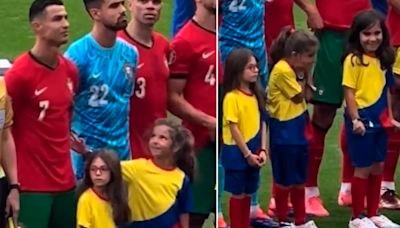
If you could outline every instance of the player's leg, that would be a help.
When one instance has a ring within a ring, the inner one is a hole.
[[[225,177],[224,188],[226,192],[230,193],[229,203],[229,207],[230,227],[233,228],[241,228],[244,220],[246,220],[243,213],[245,209],[246,210],[250,211],[250,197],[248,197],[244,194],[246,189],[246,175],[244,170],[235,170],[225,169]],[[246,227],[250,226],[247,223]]]
[[[75,197],[75,190],[54,194],[54,199],[53,206],[51,212],[50,223],[49,227],[66,228],[70,228],[75,226],[76,222],[76,213],[75,206],[76,208],[75,202],[76,198]]]
[[[205,147],[197,152],[197,168],[196,179],[192,185],[193,199],[193,207],[190,216],[190,227],[196,228],[199,227],[201,228],[204,222],[209,216],[210,212],[215,208],[215,186],[216,170],[215,166],[216,160],[215,144],[210,144]]]
[[[340,130],[339,142],[342,154],[342,181],[338,198],[338,204],[341,206],[350,206],[352,201],[351,200],[351,182],[354,171],[354,169],[351,163],[350,157],[349,155],[347,142],[346,135],[344,127],[344,124],[342,124]]]
[[[314,104],[314,108],[312,118],[313,136],[309,144],[309,155],[308,172],[306,186],[306,209],[308,213],[318,216],[329,216],[328,211],[323,207],[322,202],[319,196],[318,183],[318,175],[324,149],[326,134],[333,123],[337,108],[341,106],[343,100],[342,77],[342,65],[341,61],[344,50],[345,42],[345,33],[327,30],[323,30],[319,35],[320,47],[318,51],[317,60],[314,73],[314,82],[317,89],[313,96],[312,100]]]
[[[227,225],[224,219],[222,211],[222,203],[221,205],[222,199],[222,194],[224,190],[224,169],[221,163],[220,162],[220,158],[218,161],[218,188],[217,186],[218,194],[218,206],[217,204],[218,211],[217,209],[218,217],[218,227],[224,228],[228,226]]]
[[[54,199],[53,195],[49,193],[41,193],[25,192],[20,193],[20,207],[19,220],[21,224],[25,227],[30,228],[45,228],[49,227],[49,223],[51,214],[51,209],[53,205]]]

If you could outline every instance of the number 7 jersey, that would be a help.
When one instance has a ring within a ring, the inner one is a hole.
[[[215,75],[216,69],[216,36],[215,32],[209,31],[202,27],[193,20],[191,20],[179,31],[171,45],[172,50],[170,56],[170,73],[172,79],[183,79],[187,81],[183,93],[186,100],[195,108],[211,116],[216,117],[216,85],[217,83]],[[190,120],[183,120],[184,125],[194,134],[197,149],[206,145],[209,139],[209,131],[205,128],[190,122]]]
[[[136,48],[121,39],[117,39],[113,47],[109,48],[101,47],[90,34],[88,34],[71,45],[65,54],[70,59],[76,64],[79,70],[80,85],[75,98],[74,110],[72,122],[72,129],[79,137],[83,138],[88,146],[92,149],[108,148],[117,152],[120,158],[125,160],[130,158],[129,148],[128,131],[129,100],[133,93],[136,68],[137,68],[138,54]]]

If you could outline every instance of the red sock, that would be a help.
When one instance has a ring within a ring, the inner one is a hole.
[[[230,227],[235,228],[242,228],[242,224],[243,218],[242,219],[243,213],[242,209],[243,211],[242,205],[243,199],[239,198],[235,198],[231,197],[229,203],[229,208],[230,224],[231,222]],[[250,206],[248,208],[250,211]]]
[[[358,218],[363,212],[365,208],[364,206],[364,202],[366,194],[367,188],[367,179],[357,177],[353,176],[352,181],[352,189],[351,187],[352,200],[353,218]]]
[[[280,187],[280,186],[275,185],[275,198],[276,208],[276,212],[279,222],[287,222],[288,218],[288,205],[289,189]]]
[[[381,183],[382,179],[382,175],[370,175],[369,179],[368,180],[367,199],[367,209],[368,217],[372,217],[377,215],[379,206],[380,197]]]
[[[340,145],[342,153],[342,182],[345,183],[350,183],[352,179],[354,171],[349,154],[348,148],[346,135],[344,125],[343,123],[340,130]]]
[[[394,182],[394,177],[398,160],[399,159],[400,149],[400,133],[396,132],[393,131],[395,130],[391,130],[388,134],[388,149],[386,158],[384,166],[383,177],[383,181],[392,182]]]
[[[309,142],[309,152],[308,169],[306,185],[308,187],[317,187],[318,185],[318,175],[324,149],[325,139],[325,138],[327,131],[321,129],[313,125],[313,136],[311,140]]]
[[[305,188],[296,188],[294,187],[290,189],[291,197],[292,202],[294,210],[294,217],[295,225],[301,225],[305,223],[306,212],[305,211]]]
[[[251,197],[247,197],[247,195],[242,201],[242,226],[240,227],[245,228],[251,227],[250,226],[250,213],[251,201]]]

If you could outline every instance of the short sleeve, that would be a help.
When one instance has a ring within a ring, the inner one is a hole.
[[[185,214],[190,212],[192,208],[192,195],[191,184],[188,177],[186,175],[183,180],[183,184],[181,190],[178,192],[177,199],[179,207],[179,213],[181,214]]]
[[[239,109],[235,95],[232,93],[227,93],[223,101],[223,109],[222,111],[223,115],[223,119],[229,122],[236,123],[238,122],[239,118]]]
[[[190,70],[192,53],[190,44],[187,41],[183,39],[178,37],[179,38],[174,39],[170,47],[171,49],[169,59],[170,69],[170,73],[173,77],[178,75],[179,77],[188,75]]]
[[[385,73],[386,85],[389,87],[391,87],[395,85],[395,81],[393,71],[390,69],[388,69]]]
[[[17,111],[19,105],[23,105],[24,101],[25,91],[27,91],[27,85],[23,77],[17,73],[11,68],[10,70],[6,72],[4,79],[5,79],[6,88],[9,98],[11,98],[13,111],[16,112],[16,109]]]
[[[82,226],[86,228],[90,228],[92,227],[90,222],[92,218],[92,213],[90,205],[90,201],[88,197],[87,198],[84,192],[79,199],[78,201],[77,208],[77,215],[76,213],[77,219],[77,227],[78,227]]]
[[[351,54],[347,56],[343,64],[343,74],[342,85],[347,87],[355,89],[356,87],[357,80],[359,75],[359,69],[358,64],[354,62],[355,58],[357,58],[357,57]]]
[[[282,93],[283,95],[289,99],[290,99],[301,93],[302,89],[302,88],[296,79],[296,75],[287,73],[279,73],[276,78],[275,83],[278,88]]]
[[[135,160],[130,160],[128,161],[122,161],[121,164],[121,169],[123,180],[129,183],[136,177],[136,171]]]

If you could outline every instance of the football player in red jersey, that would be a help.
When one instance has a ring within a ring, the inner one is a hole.
[[[216,127],[216,89],[217,81],[215,77],[216,67],[216,0],[196,0],[196,13],[192,20],[185,25],[174,38],[172,45],[169,86],[169,110],[174,114],[183,119],[183,124],[191,130],[195,139],[195,145],[197,150],[198,170],[197,177],[193,184],[193,196],[194,202],[190,217],[190,227],[201,227],[211,211],[215,209],[215,183],[216,171],[215,167],[216,157],[215,135]]]
[[[167,88],[169,73],[169,68],[167,59],[170,50],[168,41],[164,36],[159,33],[154,31],[154,25],[159,19],[162,6],[162,0],[129,0],[128,5],[132,18],[125,30],[118,32],[118,36],[136,47],[140,56],[135,79],[136,80],[135,91],[130,101],[130,115],[129,122],[130,143],[132,158],[148,157],[147,140],[145,139],[147,132],[158,118],[165,118],[167,115]]]
[[[61,0],[35,0],[31,5],[29,13],[30,25],[36,36],[36,41],[32,49],[18,57],[9,71],[5,75],[6,86],[13,103],[12,103],[14,114],[12,131],[15,141],[17,155],[18,175],[21,191],[20,199],[21,207],[19,219],[26,227],[51,227],[70,228],[75,226],[75,180],[72,168],[70,152],[70,123],[74,92],[77,85],[77,70],[74,65],[62,56],[59,47],[68,42],[68,31],[69,25],[65,8]]]

